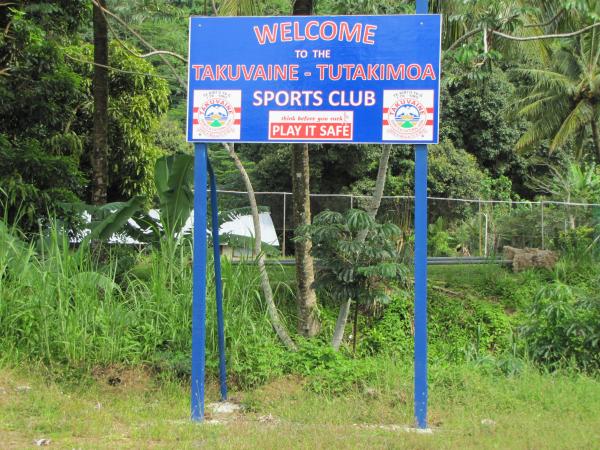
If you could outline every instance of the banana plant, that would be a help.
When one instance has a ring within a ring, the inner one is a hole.
[[[176,154],[161,158],[156,162],[155,169],[155,185],[159,199],[159,203],[161,214],[161,219],[164,229],[170,234],[176,234],[180,232],[191,213],[193,206],[193,167],[194,161],[193,156],[185,154]]]
[[[110,203],[94,208],[92,212],[91,231],[85,238],[84,241],[99,240],[105,240],[122,230],[132,216],[142,208],[145,199],[141,196],[136,196],[126,202],[116,202]]]
[[[152,199],[142,196],[137,196],[125,202],[115,202],[97,207],[85,205],[79,207],[92,215],[91,232],[85,237],[86,241],[98,239],[106,240],[116,233],[123,232],[130,237],[142,242],[159,244],[164,237],[179,237],[181,231],[193,208],[193,156],[185,154],[175,154],[159,158],[155,164],[154,179],[160,211],[160,217],[144,210],[145,205],[152,203]]]

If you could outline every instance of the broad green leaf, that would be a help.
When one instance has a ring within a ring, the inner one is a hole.
[[[100,217],[100,221],[92,222],[92,228],[90,234],[86,237],[84,241],[99,239],[103,240],[109,238],[114,234],[120,231],[131,217],[141,208],[144,202],[144,198],[140,196],[136,196],[126,202],[117,202],[104,205],[94,212]]]
[[[157,162],[155,168],[155,183],[158,193],[160,201],[161,220],[165,229],[170,233],[174,234],[180,231],[188,218],[193,208],[193,168],[194,160],[191,155],[181,154],[177,154],[161,158]]]

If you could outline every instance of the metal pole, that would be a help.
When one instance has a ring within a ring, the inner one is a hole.
[[[218,210],[218,204],[216,178],[207,153],[207,162],[208,172],[210,176],[211,198],[212,229],[213,247],[214,263],[217,318],[218,343],[219,355],[219,371],[220,385],[221,401],[227,401],[226,364],[224,324],[223,299],[221,261],[219,235]]]
[[[478,246],[479,256],[482,256],[482,243],[481,224],[481,200],[479,200],[478,205],[478,230],[479,244]]]
[[[192,314],[192,356],[191,379],[191,420],[196,421],[204,421],[205,350],[206,330],[206,289],[207,225],[207,171],[206,160],[207,146],[203,143],[196,143],[195,148],[194,171],[194,237],[193,260],[193,291]]]
[[[543,250],[545,248],[544,227],[544,203],[545,202],[541,201],[541,246]]]
[[[282,246],[282,256],[285,257],[286,253],[286,194],[284,191],[283,196],[283,225]]]
[[[415,297],[414,310],[415,318],[414,357],[415,361],[414,372],[414,411],[417,427],[422,428],[427,428],[427,407],[428,395],[427,372],[427,145],[417,145],[415,156],[415,236],[414,285]]]
[[[484,214],[485,219],[485,223],[484,242],[484,256],[487,257],[488,255],[488,215],[486,214]]]
[[[427,165],[427,145],[417,144],[415,155],[415,236],[414,287],[415,295],[414,312],[415,316],[414,369],[414,412],[417,428],[427,429],[427,411],[428,395],[427,372],[427,176],[428,172]],[[428,0],[417,0],[416,9],[416,14],[426,14],[428,10]]]

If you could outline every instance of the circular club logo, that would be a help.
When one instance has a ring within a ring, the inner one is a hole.
[[[225,134],[231,130],[234,124],[235,118],[235,109],[225,98],[219,97],[209,99],[202,104],[198,110],[197,115],[198,122],[203,134],[217,137]]]
[[[394,131],[400,136],[404,138],[417,136],[425,127],[427,123],[427,110],[425,106],[418,101],[411,98],[400,98],[388,109],[388,122]]]

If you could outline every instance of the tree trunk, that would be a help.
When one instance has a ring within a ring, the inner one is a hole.
[[[317,311],[317,300],[314,286],[314,268],[313,261],[310,251],[312,245],[310,241],[295,243],[297,290],[298,332],[305,337],[313,337],[319,332],[320,328]],[[294,227],[311,223],[309,177],[309,157],[307,144],[293,144],[292,149],[293,209]],[[311,15],[313,11],[313,0],[293,0],[293,15]]]
[[[93,146],[91,158],[92,182],[91,203],[97,205],[106,203],[107,199],[108,173],[108,97],[109,93],[108,72],[108,34],[106,18],[100,8],[94,4],[93,9],[94,53],[94,71],[92,84],[94,105],[93,116]],[[105,0],[97,0],[100,6],[105,8]]]
[[[391,152],[391,145],[383,145],[374,192],[367,210],[368,214],[373,218],[375,218],[379,209],[384,190],[389,161],[389,157]],[[341,304],[333,335],[332,342],[332,347],[336,350],[338,350],[342,341],[349,312],[350,306],[350,300]],[[366,232],[359,234],[358,239],[362,243],[366,238]]]
[[[293,7],[293,15],[313,15],[313,0],[294,0]]]
[[[383,145],[378,170],[375,188],[371,201],[367,210],[368,213],[374,220],[376,216],[381,203],[384,190],[390,155],[392,146],[390,145]]]
[[[591,121],[591,125],[592,131],[593,141],[595,149],[597,162],[600,164],[600,132],[598,124],[594,116]]]
[[[261,250],[262,239],[258,208],[252,184],[246,171],[241,161],[235,152],[234,144],[225,144],[228,151],[243,179],[247,191],[251,209],[254,229],[255,231],[253,252],[258,256],[258,264],[261,286],[267,304],[267,308],[271,323],[277,335],[286,348],[293,351],[298,349],[290,337],[280,317],[274,301],[269,279],[265,264],[265,259],[264,254]]]
[[[332,339],[332,346],[334,350],[338,351],[344,336],[345,327],[349,313],[351,304],[351,300],[349,299],[340,306],[340,309],[336,323]]]
[[[309,241],[295,242],[296,273],[297,287],[298,332],[305,337],[313,337],[319,332],[320,328],[317,312],[317,300],[314,286],[314,266],[311,254],[312,243]],[[293,213],[294,225],[297,230],[299,226],[311,223],[309,180],[309,160],[307,144],[293,144],[292,149],[293,155],[292,159],[293,185]]]

